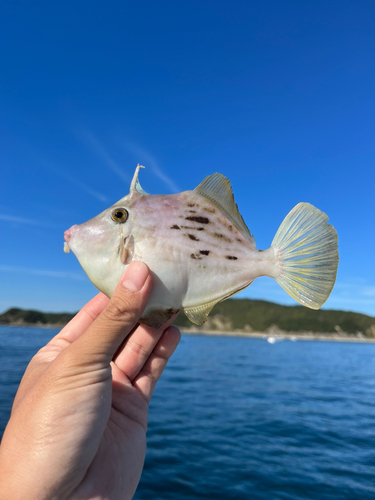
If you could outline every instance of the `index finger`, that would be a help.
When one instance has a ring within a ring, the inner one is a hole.
[[[51,341],[58,339],[62,339],[70,343],[74,342],[78,338],[79,338],[103,311],[109,302],[109,298],[100,292],[83,307],[74,317]]]

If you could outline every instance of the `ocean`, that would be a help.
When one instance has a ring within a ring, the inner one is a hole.
[[[270,344],[262,339],[185,335],[158,384],[150,406],[147,457],[140,485],[134,498],[138,500],[186,500],[190,499],[241,500],[366,500],[375,499],[375,344],[307,341],[292,342],[287,340]],[[58,331],[51,329],[0,327],[0,428],[1,434],[9,416],[12,400],[23,372],[32,355]]]

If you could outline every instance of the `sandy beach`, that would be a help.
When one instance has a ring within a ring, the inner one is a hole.
[[[231,331],[206,330],[202,331],[197,328],[179,328],[183,334],[200,335],[225,336],[232,337],[262,338],[266,339],[273,338],[277,341],[287,340],[292,341],[327,341],[361,343],[375,343],[375,338],[368,338],[361,334],[331,333],[299,332],[283,332],[278,330],[263,332]]]

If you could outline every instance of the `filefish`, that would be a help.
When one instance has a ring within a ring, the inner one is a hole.
[[[178,311],[183,311],[190,321],[197,325],[202,325],[215,305],[249,286],[256,277],[271,276],[290,296],[303,305],[313,309],[319,309],[327,299],[335,283],[339,258],[337,233],[333,227],[327,224],[327,215],[308,203],[300,203],[290,211],[280,226],[269,249],[259,250],[236,205],[229,180],[219,173],[208,176],[193,190],[167,195],[149,195],[141,187],[138,179],[139,171],[142,166],[138,165],[131,183],[129,194],[94,218],[82,224],[73,226],[64,233],[64,252],[72,250],[92,283],[110,298],[126,267],[134,260],[143,261],[150,268],[153,279],[153,286],[147,305],[140,322],[158,328]]]

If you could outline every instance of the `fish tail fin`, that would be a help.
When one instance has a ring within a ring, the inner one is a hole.
[[[329,296],[335,283],[339,259],[337,234],[333,226],[327,224],[328,219],[327,215],[308,203],[300,203],[285,217],[274,238],[271,246],[274,250],[277,259],[278,275],[275,279],[284,290],[297,301],[303,305],[313,309],[318,309],[322,306]]]

